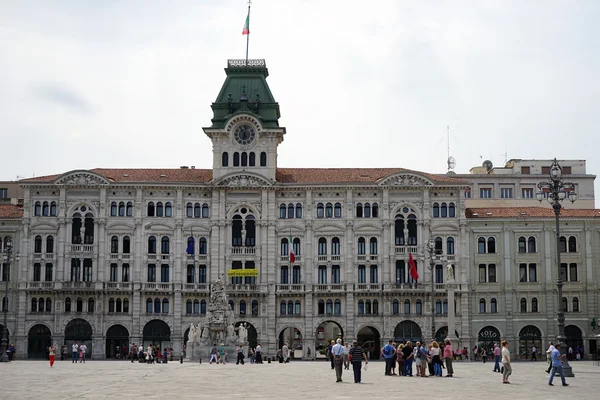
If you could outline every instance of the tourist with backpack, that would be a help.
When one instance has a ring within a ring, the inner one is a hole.
[[[382,348],[381,352],[385,360],[385,375],[388,376],[392,375],[392,367],[394,363],[395,365],[394,356],[396,351],[393,345],[392,346],[393,341],[389,340],[388,344],[387,344]]]

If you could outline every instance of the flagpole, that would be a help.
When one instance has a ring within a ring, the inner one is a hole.
[[[249,40],[250,33],[249,28],[250,12],[251,4],[251,0],[249,0],[248,3],[248,14],[247,19],[248,23],[247,24],[248,32],[247,37],[247,41],[245,66],[248,67],[248,58]]]

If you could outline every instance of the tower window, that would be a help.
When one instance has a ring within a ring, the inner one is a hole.
[[[262,167],[266,167],[267,165],[267,153],[265,152],[261,152],[260,157],[260,166]]]
[[[236,167],[240,165],[240,156],[238,152],[235,152],[233,155],[233,166]]]
[[[223,167],[227,167],[228,166],[229,158],[228,152],[223,152],[222,155],[222,165]]]

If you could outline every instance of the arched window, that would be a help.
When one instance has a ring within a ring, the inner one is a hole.
[[[442,309],[443,314],[447,315],[448,313],[448,302],[449,301],[445,300],[443,302],[443,311]]]
[[[119,207],[118,214],[120,217],[124,217],[125,215],[125,203],[123,202],[119,202]]]
[[[422,302],[419,298],[416,302],[416,313],[417,315],[421,315],[422,313]]]
[[[128,313],[129,311],[129,303],[128,299],[124,299],[123,302],[123,313]]]
[[[481,298],[479,302],[479,312],[482,313],[486,313],[486,303],[485,299]]]
[[[318,241],[318,255],[327,255],[327,241],[324,237],[320,237]]]
[[[333,216],[333,207],[331,203],[326,203],[325,210],[325,217],[328,218],[332,218]]]
[[[155,207],[153,202],[149,202],[147,208],[147,216],[150,217],[154,217],[155,215]]]
[[[287,209],[287,218],[294,218],[294,205],[291,203],[289,203]]]
[[[394,232],[395,236],[395,245],[398,246],[403,246],[405,243],[404,231],[405,225],[404,217],[401,215],[396,215],[395,220]]]
[[[575,236],[570,236],[568,242],[568,252],[577,252],[577,240]]]
[[[372,313],[377,315],[379,313],[378,308],[378,300],[374,299],[372,304],[373,308]]]
[[[115,312],[115,302],[113,298],[110,298],[109,301],[109,313],[111,313]]]
[[[447,205],[446,203],[442,203],[441,206],[441,216],[442,218],[446,218],[447,216]]]
[[[170,241],[168,237],[167,236],[163,236],[161,239],[161,254],[169,254],[170,252]]]
[[[37,310],[38,302],[36,298],[32,298],[31,301],[31,312],[37,312]]]
[[[528,238],[527,247],[527,252],[530,253],[536,253],[536,238],[532,236]]]
[[[577,297],[574,297],[572,301],[572,311],[575,312],[579,312],[579,301]]]
[[[364,207],[363,212],[365,218],[370,218],[371,216],[371,207],[369,203],[365,203]]]
[[[57,216],[57,203],[54,201],[53,200],[50,204],[50,216]]]
[[[124,238],[123,236],[123,246],[122,250],[123,254],[129,254],[130,252],[130,238],[129,236],[125,236]]]
[[[169,313],[169,300],[166,298],[165,297],[162,301],[162,313]]]
[[[489,254],[493,254],[496,253],[496,245],[495,238],[491,237],[489,237],[487,243],[487,251]]]
[[[148,253],[151,254],[156,254],[156,237],[154,236],[150,236],[148,240]]]
[[[119,240],[117,236],[112,236],[111,239],[111,253],[114,254],[118,253],[118,248]]]
[[[280,304],[280,315],[286,315],[287,311],[287,306],[285,301],[281,301]]]
[[[566,297],[563,297],[562,300],[562,311],[567,312],[568,312],[568,301]]]
[[[361,237],[359,237],[358,240],[358,255],[365,255],[366,253],[366,242],[365,238]]]
[[[301,315],[301,302],[298,300],[296,300],[294,306],[295,304],[294,313],[294,314],[299,315]]]
[[[36,253],[37,254],[42,252],[42,237],[39,235],[37,235],[34,240],[34,253]]]
[[[280,213],[279,218],[284,219],[287,217],[287,209],[285,204],[281,204],[279,209]]]
[[[154,313],[160,313],[161,311],[161,303],[160,299],[156,298],[154,301]]]
[[[172,217],[172,206],[171,202],[167,202],[165,205],[165,217]]]
[[[448,210],[448,215],[450,218],[454,218],[456,216],[455,205],[454,203],[449,203]]]
[[[120,298],[117,298],[116,303],[116,312],[118,313],[122,312],[122,302]]]
[[[233,157],[233,166],[235,167],[239,167],[240,163],[240,156],[238,152],[234,152]]]
[[[378,218],[378,205],[377,203],[373,203],[372,206],[372,217],[374,218]]]
[[[191,300],[189,298],[186,302],[186,314],[192,314],[193,310],[193,305]],[[196,300],[195,300],[196,302],[198,301]]]
[[[411,246],[415,246],[418,244],[417,241],[417,219],[415,215],[413,214],[409,214],[411,215],[408,215],[407,225],[408,231],[408,245]]]
[[[484,237],[479,237],[478,240],[478,253],[481,254],[485,254],[486,252],[486,241]]]
[[[280,255],[282,256],[286,256],[289,255],[289,242],[287,238],[283,238],[282,240],[281,238],[281,245],[280,247],[281,251]]]
[[[68,296],[65,300],[65,312],[71,312],[71,300]]]
[[[317,218],[324,218],[324,205],[322,203],[318,203],[317,206]]]
[[[448,237],[450,238],[447,238],[447,247],[446,251],[447,255],[454,255],[455,253],[455,243],[453,238],[452,237]]]
[[[52,300],[50,298],[46,298],[46,310],[44,310],[48,313],[52,312]]]
[[[410,300],[406,299],[404,302],[404,314],[410,314],[411,310],[411,304]]]
[[[228,165],[229,157],[228,152],[223,152],[222,155],[222,167],[227,167]]]
[[[111,216],[117,216],[118,212],[117,203],[113,201],[112,203],[111,201],[111,213],[110,211]]]
[[[341,301],[338,299],[337,298],[334,302],[334,315],[341,315]]]
[[[133,203],[131,202],[127,202],[126,209],[126,216],[128,217],[132,217],[133,215]]]
[[[363,207],[362,203],[357,203],[356,208],[356,217],[358,218],[362,218],[363,216]]]
[[[163,217],[164,213],[164,209],[163,204],[162,202],[157,202],[156,207],[156,217]]]
[[[42,215],[45,216],[49,216],[49,203],[46,201],[44,201],[42,205]]]
[[[491,304],[491,308],[490,312],[492,313],[496,313],[498,312],[497,305],[497,300],[494,298],[492,298],[490,304]]]
[[[302,218],[302,205],[303,204],[297,203],[295,207],[295,212],[296,218]]]
[[[233,300],[229,300],[228,303],[232,311],[235,311],[235,304]]]
[[[378,253],[378,245],[377,238],[373,237],[371,238],[370,239],[370,255],[377,255]]]
[[[341,250],[340,239],[336,237],[334,237],[333,239],[332,237],[331,248],[331,254],[334,255],[339,255],[341,254]]]
[[[399,313],[399,301],[396,299],[394,299],[393,302],[392,311],[393,315],[398,315]]]
[[[49,235],[46,240],[46,253],[53,253],[54,251],[54,239],[52,235]]]
[[[301,243],[299,238],[294,238],[293,241],[293,248],[294,254],[296,257],[301,256]]]
[[[443,251],[443,241],[441,237],[436,237],[434,240],[435,246],[435,250],[438,254]]]
[[[146,301],[146,312],[148,313],[152,313],[153,311],[153,302],[151,298],[148,298]]]
[[[207,255],[207,248],[208,248],[207,244],[207,240],[205,237],[201,237],[199,240],[199,254],[205,255],[206,253]]]
[[[559,239],[559,251],[562,252],[566,252],[567,250],[567,241],[566,237],[562,236]]]
[[[200,304],[198,300],[196,298],[193,302],[193,310],[190,303],[190,313],[199,314],[200,312]],[[191,301],[190,302],[191,304]]]
[[[260,157],[260,166],[262,167],[266,167],[267,165],[267,153],[265,152],[261,152]]]
[[[526,239],[526,238],[521,236],[518,240],[518,251],[521,255],[522,254],[527,252]]]
[[[254,152],[250,152],[249,155],[249,165],[250,167],[254,167],[256,165],[255,154]]]
[[[442,312],[442,302],[441,300],[437,300],[435,306],[435,313],[437,314],[441,314]]]
[[[258,306],[258,302],[257,300],[253,300],[251,304],[252,310],[252,315],[254,316],[258,316],[258,312],[259,310]]]
[[[34,212],[34,216],[41,216],[41,202],[37,201],[36,203],[35,201]]]
[[[363,314],[365,313],[365,309],[364,302],[363,300],[359,300],[358,303],[358,314]]]
[[[332,300],[327,300],[326,303],[326,314],[331,315],[333,312],[333,304]]]
[[[341,203],[335,203],[334,208],[334,217],[337,218],[341,218],[342,216],[342,210]]]
[[[527,311],[527,300],[525,298],[521,298],[520,301],[520,312],[522,313],[526,313]]]
[[[534,312],[538,312],[538,302],[537,298],[532,298],[532,307],[531,311]]]
[[[38,301],[38,311],[40,312],[44,312],[44,304],[45,306],[44,298],[39,298]]]
[[[203,298],[203,300],[201,300],[200,305],[200,313],[202,314],[206,314],[206,302]]]
[[[193,206],[191,202],[188,202],[186,205],[186,216],[187,218],[191,218],[195,215],[193,213],[194,211]]]
[[[83,312],[83,300],[81,298],[77,298],[76,303],[76,311],[79,312]]]
[[[365,303],[365,314],[371,314],[372,312],[371,306],[371,302],[370,300],[366,300]]]
[[[87,312],[89,313],[93,313],[94,311],[95,306],[95,302],[93,298],[90,297],[88,300],[88,307]]]
[[[434,203],[433,206],[433,218],[439,218],[440,214],[440,208],[438,203]]]
[[[248,156],[246,152],[242,152],[241,155],[241,166],[245,167],[246,165],[247,167],[248,160]]]
[[[203,203],[202,208],[202,218],[209,218],[209,205],[207,203]]]
[[[245,300],[241,300],[240,302],[239,313],[241,315],[245,315],[246,313],[246,302]]]
[[[287,304],[288,310],[287,309],[288,315],[293,315],[294,313],[294,305],[293,301],[289,300]]]

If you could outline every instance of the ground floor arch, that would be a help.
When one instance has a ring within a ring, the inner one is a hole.
[[[369,359],[379,359],[380,354],[380,350],[382,346],[381,339],[379,331],[375,327],[369,326],[365,326],[360,329],[357,333],[357,339],[358,343]]]
[[[394,340],[397,342],[403,342],[410,341],[412,342],[421,341],[422,337],[422,333],[421,329],[419,325],[413,321],[406,320],[397,324],[394,330]]]
[[[536,350],[536,359],[542,352],[542,335],[540,329],[533,325],[527,325],[521,329],[519,333],[518,354],[519,359],[531,359],[533,352],[534,346]]]
[[[342,326],[337,322],[333,320],[327,320],[320,323],[317,327],[315,333],[316,337],[315,344],[315,357],[325,358],[326,356],[327,348],[331,340],[336,340],[339,338],[343,340],[344,334]]]
[[[480,353],[483,348],[488,354],[493,350],[494,343],[500,345],[501,336],[499,331],[496,327],[492,326],[485,326],[479,331],[478,336],[478,350]]]
[[[282,348],[285,342],[290,350],[291,358],[302,358],[303,354],[303,337],[301,331],[297,328],[292,326],[288,326],[281,330],[278,340],[278,349]]]
[[[125,326],[117,324],[112,326],[107,330],[106,335],[106,358],[122,358],[126,357],[129,352],[129,332]]]
[[[160,346],[161,350],[171,345],[171,331],[167,323],[161,320],[156,319],[150,321],[146,323],[143,329],[143,345],[145,348],[149,345]]]
[[[92,343],[93,329],[91,325],[87,320],[81,318],[77,318],[72,320],[66,325],[65,329],[65,333],[64,342],[67,346],[70,354],[71,346],[75,340],[79,345],[86,344],[87,350],[86,354],[89,358],[92,352]]]
[[[50,329],[46,325],[42,324],[37,324],[30,328],[28,334],[28,338],[27,355],[29,359],[45,359],[47,356],[47,349],[51,344],[52,339]]]
[[[237,328],[243,323],[245,324],[247,331],[247,338],[248,344],[250,348],[256,348],[256,347],[258,343],[258,336],[257,331],[253,324],[247,321],[238,321],[233,327]]]
[[[442,326],[444,327],[441,327],[437,330],[435,335],[435,339],[438,343],[442,343],[448,336],[448,327],[446,326]],[[459,336],[458,331],[455,330],[454,337],[459,340]],[[456,347],[456,344],[453,344],[454,347]]]
[[[565,328],[566,344],[574,349],[578,347],[583,345],[583,336],[582,332],[580,328],[574,325],[566,325]]]

